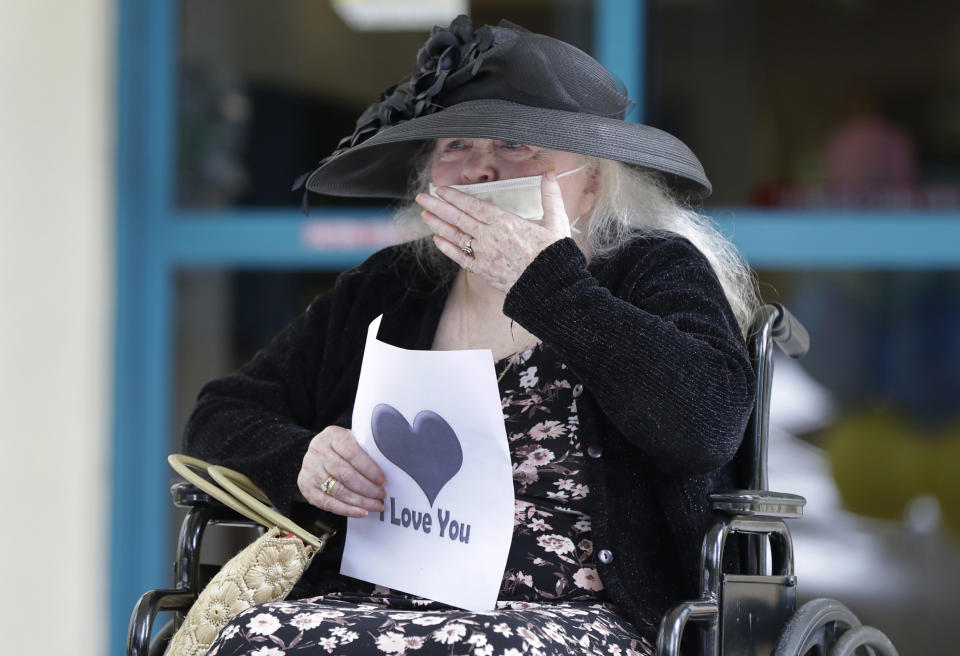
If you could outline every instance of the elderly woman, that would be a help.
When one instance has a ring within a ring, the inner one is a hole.
[[[407,198],[401,217],[420,226],[426,236],[382,251],[346,274],[240,371],[205,386],[186,432],[186,451],[249,474],[285,513],[303,501],[342,519],[382,510],[385,478],[375,463],[358,445],[349,427],[368,323],[383,313],[379,339],[407,349],[488,348],[493,352],[514,469],[515,529],[496,611],[481,613],[461,611],[340,576],[333,547],[321,555],[287,601],[246,610],[222,632],[211,653],[397,653],[443,654],[650,653],[659,619],[667,607],[696,593],[697,554],[707,518],[707,492],[733,484],[731,469],[753,401],[753,376],[742,336],[755,303],[751,276],[728,243],[675,198],[706,195],[711,189],[698,161],[682,143],[661,131],[623,120],[630,101],[610,73],[588,55],[563,42],[506,25],[476,29],[462,16],[446,29],[437,28],[419,53],[415,72],[361,115],[354,133],[305,178],[306,190],[327,194]]]

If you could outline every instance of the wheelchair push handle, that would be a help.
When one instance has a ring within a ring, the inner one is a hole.
[[[785,354],[794,359],[802,357],[808,352],[810,343],[809,335],[805,328],[786,307],[779,303],[770,303],[777,311],[778,315],[772,326],[771,336]]]

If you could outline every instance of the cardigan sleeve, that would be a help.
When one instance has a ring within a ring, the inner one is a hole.
[[[637,239],[613,257],[616,262],[596,265],[600,278],[604,270],[616,269],[617,281],[601,283],[588,268],[584,257],[572,239],[559,240],[540,253],[508,292],[503,312],[556,350],[596,400],[604,414],[628,441],[640,448],[661,471],[678,474],[713,472],[731,459],[738,448],[753,401],[753,373],[742,337],[719,282],[706,259],[688,240],[679,237],[663,239]]]
[[[281,512],[288,512],[296,490],[296,475],[315,431],[310,428],[315,413],[317,372],[325,352],[325,338],[333,304],[334,292],[316,299],[303,314],[278,335],[248,363],[235,372],[204,385],[185,430],[183,448],[186,453],[245,473],[263,489]]]

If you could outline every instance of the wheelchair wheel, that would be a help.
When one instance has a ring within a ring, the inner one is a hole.
[[[776,648],[773,652],[774,656],[827,656],[833,654],[833,646],[841,636],[850,630],[860,628],[862,624],[849,609],[838,601],[830,599],[814,599],[801,606],[787,623],[780,635]]]
[[[850,630],[843,634],[837,642],[829,656],[854,656],[859,648],[871,648],[870,653],[879,656],[899,656],[897,651],[887,636],[877,629],[869,626],[862,626]]]

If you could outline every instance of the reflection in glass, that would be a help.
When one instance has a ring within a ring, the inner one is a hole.
[[[332,288],[336,273],[317,271],[285,271],[198,269],[182,269],[177,274],[176,390],[174,447],[178,444],[187,418],[204,383],[233,371],[252,359],[255,353],[305,310],[316,296]]]
[[[648,121],[685,139],[702,160],[714,184],[713,204],[829,208],[955,208],[960,204],[960,4],[946,0],[931,0],[920,5],[892,2],[831,2],[785,3],[757,0],[717,3],[658,0],[652,3],[649,35],[651,64]]]
[[[184,208],[198,208],[300,205],[300,194],[289,191],[293,181],[333,150],[340,139],[352,132],[358,116],[382,91],[412,71],[416,52],[429,34],[426,28],[357,31],[349,26],[328,0],[287,0],[278,3],[253,0],[181,0],[180,5],[178,116],[177,204]],[[495,23],[505,18],[536,31],[554,35],[589,51],[592,45],[593,0],[534,1],[474,0],[468,4],[475,24]],[[316,196],[310,199],[313,205],[371,205],[370,199],[327,198]]]

